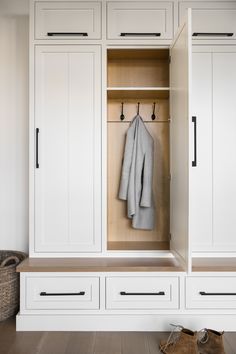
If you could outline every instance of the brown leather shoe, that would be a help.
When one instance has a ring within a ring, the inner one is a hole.
[[[223,336],[224,332],[218,332],[214,330],[210,329],[205,329],[204,331],[204,335],[202,339],[198,341],[198,346],[199,354],[226,354],[224,349],[223,340]]]
[[[198,354],[197,337],[197,333],[187,329],[183,328],[179,333],[173,340],[169,340],[161,342],[160,347],[161,352],[165,354]]]

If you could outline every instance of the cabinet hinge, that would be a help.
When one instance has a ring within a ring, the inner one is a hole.
[[[172,237],[171,233],[170,232],[169,237],[170,241]]]
[[[169,174],[169,180],[171,180],[171,174]]]
[[[171,62],[171,56],[169,56],[169,65]]]

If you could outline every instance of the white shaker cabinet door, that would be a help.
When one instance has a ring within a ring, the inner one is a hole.
[[[229,251],[236,250],[236,217],[235,213],[236,197],[236,107],[236,52],[226,53],[213,53],[213,113],[214,117],[213,124],[213,219],[214,241],[215,247],[221,250],[227,250]]]
[[[191,202],[190,219],[190,234],[194,251],[203,251],[207,248],[211,248],[213,244],[212,215],[212,140],[212,122],[213,118],[212,103],[212,53],[200,53],[193,53],[193,62],[192,69],[193,73],[192,82],[192,109],[193,115],[196,120],[196,159],[197,157],[196,166],[192,166],[190,172],[190,198]]]
[[[188,223],[189,205],[189,159],[192,158],[189,148],[191,143],[189,131],[192,127],[190,117],[190,106],[189,102],[191,95],[191,64],[192,60],[191,51],[191,11],[189,8],[187,21],[179,28],[171,49],[170,80],[171,132],[171,213],[170,217],[171,241],[171,249],[181,257],[187,268],[190,267],[189,246],[189,227]]]
[[[36,147],[35,162],[35,190],[34,217],[35,223],[34,252],[57,252],[61,253],[70,252],[99,251],[101,247],[101,205],[101,116],[100,89],[101,85],[100,72],[100,46],[53,46],[36,46],[35,61],[35,143]]]

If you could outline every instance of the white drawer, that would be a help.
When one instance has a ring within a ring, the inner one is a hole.
[[[108,39],[137,39],[144,38],[151,39],[149,38],[164,39],[171,39],[173,35],[173,2],[157,2],[151,1],[133,2],[108,2],[107,7],[108,16],[107,14],[108,23],[107,35]]]
[[[186,308],[193,309],[203,308],[210,309],[231,309],[236,308],[236,277],[187,277],[186,280]]]
[[[203,1],[199,2],[195,1],[188,1],[186,2],[181,2],[179,5],[179,20],[180,24],[185,16],[187,8],[192,8],[192,23],[193,33],[205,34],[204,36],[194,37],[192,38],[207,39],[217,39],[221,38],[228,39],[236,39],[236,1],[226,2],[222,1],[216,2],[211,2]],[[208,33],[215,34],[233,33],[233,36],[218,36],[220,35],[209,36],[205,35]]]
[[[179,295],[178,278],[176,277],[146,277],[110,277],[106,278],[106,308],[109,309],[171,309],[177,309],[179,305],[178,293]]]
[[[35,2],[35,39],[70,39],[74,38],[85,39],[97,39],[101,38],[101,2],[83,2],[63,1],[65,2],[57,1],[46,2]]]
[[[32,275],[26,277],[26,309],[53,309],[57,310],[72,309],[99,309],[99,278],[97,277],[58,276],[47,276],[41,277]]]

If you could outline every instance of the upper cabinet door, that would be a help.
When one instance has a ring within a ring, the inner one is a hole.
[[[236,39],[236,2],[234,1],[229,2],[221,1],[217,2],[197,1],[188,1],[179,3],[179,23],[181,23],[186,13],[186,8],[192,8],[192,30],[193,38],[200,39]]]
[[[59,253],[72,252],[93,252],[101,250],[101,94],[101,75],[100,71],[101,57],[100,46],[59,46],[36,46],[35,59],[35,132],[36,157],[35,166],[35,252],[55,252]]]
[[[133,2],[122,1],[120,2],[107,2],[107,17],[108,21],[107,26],[107,35],[108,39],[173,39],[173,2],[167,2],[151,1]]]
[[[170,97],[171,119],[171,210],[171,249],[177,253],[183,261],[186,267],[190,267],[189,232],[189,171],[190,165],[189,160],[192,159],[192,152],[189,148],[191,141],[189,132],[192,127],[190,112],[191,66],[191,10],[189,10],[187,19],[179,29],[177,33],[171,49],[170,82]]]
[[[35,39],[77,39],[75,38],[84,39],[97,39],[101,38],[101,3],[97,2],[61,1],[51,1],[46,2],[35,2]]]

